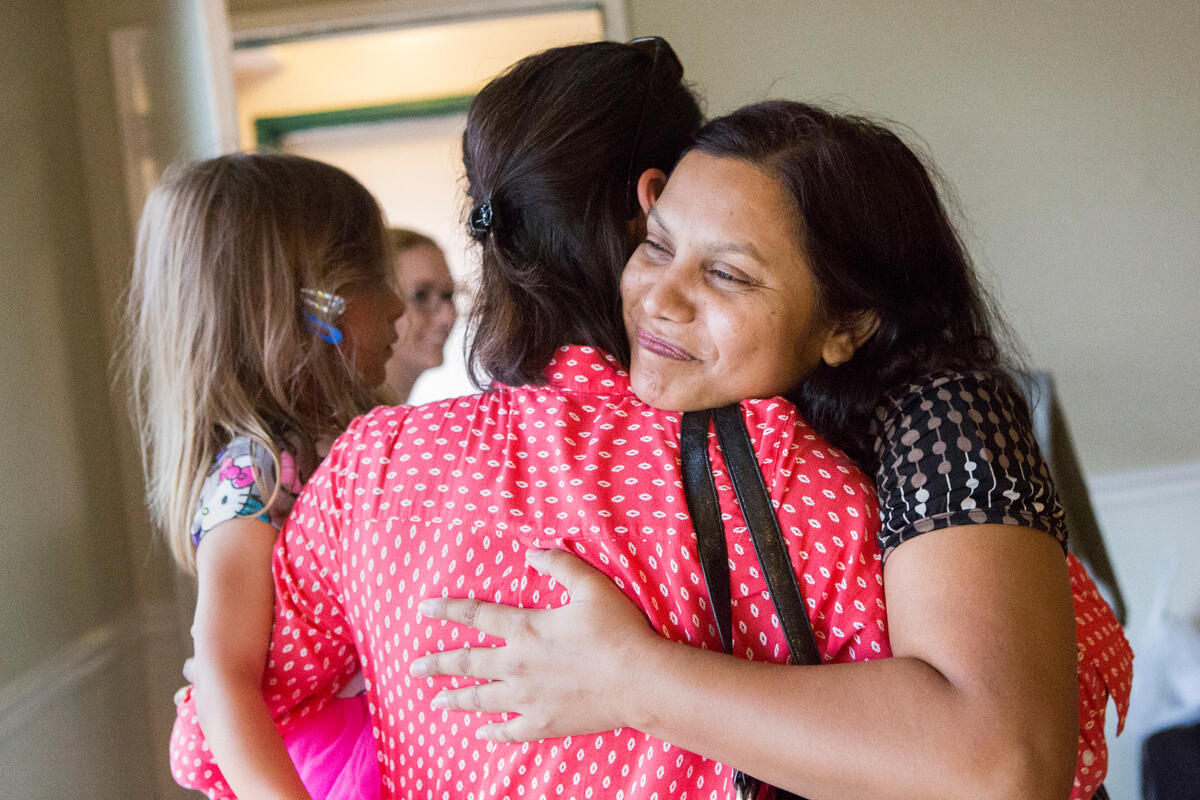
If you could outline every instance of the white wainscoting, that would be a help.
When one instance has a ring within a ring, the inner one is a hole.
[[[1187,619],[1200,619],[1200,461],[1164,467],[1096,476],[1088,480],[1089,492],[1129,610],[1127,631],[1135,651],[1135,675],[1138,668],[1136,656],[1157,589],[1170,568],[1175,570],[1175,580],[1170,590],[1168,608],[1171,613]],[[1140,742],[1128,736],[1116,737],[1111,715],[1109,719],[1110,770],[1107,784],[1112,797],[1133,800],[1140,797]],[[1139,703],[1136,682],[1132,703]]]

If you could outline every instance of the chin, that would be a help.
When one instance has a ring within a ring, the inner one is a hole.
[[[663,384],[652,380],[638,380],[636,373],[632,373],[630,385],[634,394],[639,400],[656,409],[667,411],[676,411],[680,409],[672,403],[673,399],[671,392],[662,388]]]

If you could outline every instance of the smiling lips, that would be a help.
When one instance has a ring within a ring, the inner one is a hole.
[[[678,361],[691,361],[696,360],[691,354],[639,328],[637,335],[637,339],[639,346],[648,351],[662,357]]]

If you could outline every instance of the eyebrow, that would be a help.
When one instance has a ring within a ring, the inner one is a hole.
[[[767,261],[753,243],[728,242],[703,242],[704,248],[720,253],[733,253],[746,255],[764,265]],[[670,229],[661,216],[657,211],[656,207],[651,207],[647,213],[647,217],[653,219],[663,228],[666,233],[670,234]]]

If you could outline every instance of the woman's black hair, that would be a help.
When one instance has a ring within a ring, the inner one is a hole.
[[[986,371],[1020,397],[1007,371],[995,332],[1007,332],[977,279],[968,254],[948,216],[926,165],[900,137],[883,125],[861,117],[837,114],[800,102],[770,101],[751,105],[709,123],[698,135],[696,151],[748,161],[777,180],[796,204],[793,223],[818,285],[818,308],[834,324],[853,325],[868,311],[879,315],[879,327],[848,362],[835,367],[823,363],[789,396],[817,431],[869,470],[876,466],[871,422],[885,393],[939,370]]]
[[[669,172],[704,121],[695,97],[676,71],[655,68],[659,60],[647,48],[605,41],[551,49],[524,59],[484,87],[471,103],[463,143],[471,237],[482,246],[480,284],[468,321],[473,330],[468,359],[473,380],[481,387],[493,379],[511,385],[545,382],[542,371],[558,347],[566,344],[595,345],[627,365],[629,352],[622,319],[619,290],[620,274],[634,245],[628,224],[636,209],[628,177],[653,167]]]

